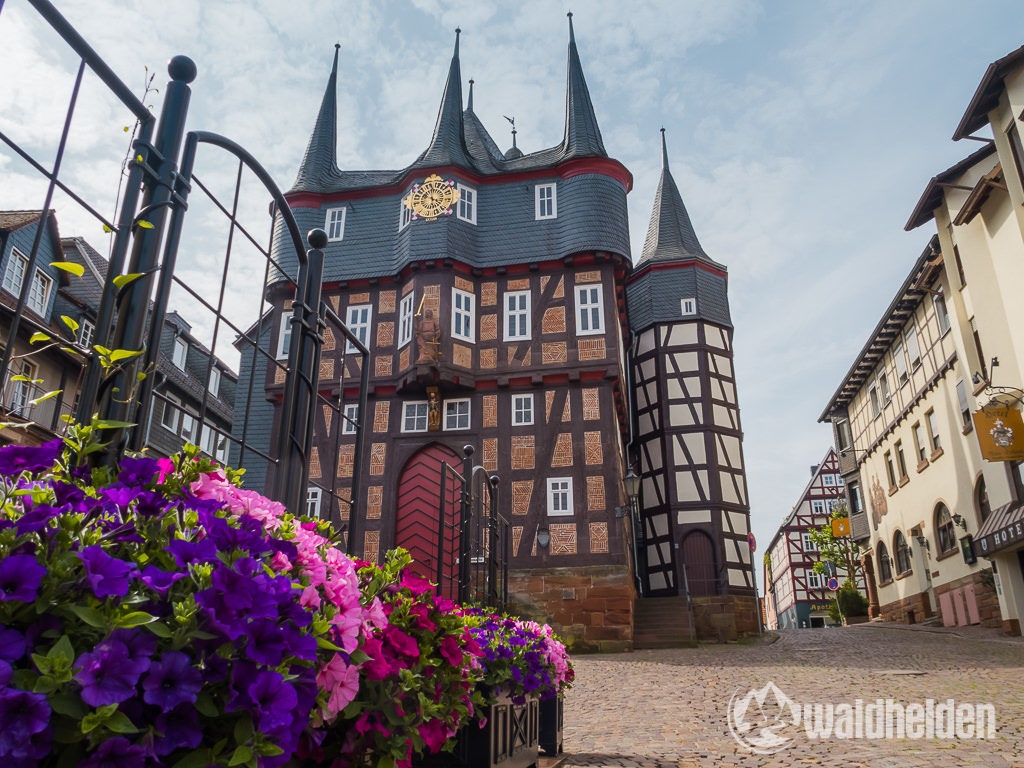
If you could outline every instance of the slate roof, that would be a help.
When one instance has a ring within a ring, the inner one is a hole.
[[[426,150],[408,167],[398,170],[347,171],[338,168],[336,155],[336,130],[337,52],[321,107],[307,149],[291,192],[334,193],[398,184],[411,169],[453,165],[483,175],[553,168],[564,161],[585,157],[607,157],[581,65],[570,14],[569,22],[570,34],[568,53],[565,132],[560,145],[529,154],[492,152],[497,148],[475,115],[468,119],[462,105],[462,97],[458,34],[432,138]]]
[[[628,282],[626,289],[630,327],[635,333],[657,323],[675,323],[684,320],[699,319],[732,328],[727,292],[727,277],[705,270],[691,260],[687,266],[681,263],[666,269],[656,269],[638,273],[638,277]],[[683,317],[681,303],[682,298],[694,298],[696,302],[696,315]]]
[[[81,303],[97,311],[99,305],[107,269],[107,261],[90,245],[81,237],[61,238],[61,244],[65,259],[72,262],[82,264],[86,269],[81,277],[72,281],[64,290]]]
[[[669,167],[665,131],[661,128],[662,140],[662,172],[655,198],[650,221],[639,265],[649,262],[697,258],[715,265],[700,244]]]

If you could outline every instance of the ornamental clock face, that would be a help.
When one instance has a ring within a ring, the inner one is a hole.
[[[409,195],[403,200],[403,204],[412,211],[412,218],[422,218],[428,221],[432,221],[442,215],[451,215],[454,204],[458,202],[460,195],[452,179],[445,180],[434,174],[425,179],[423,183],[414,185]]]

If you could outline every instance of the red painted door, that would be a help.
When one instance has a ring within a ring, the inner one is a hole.
[[[977,624],[981,621],[974,584],[968,584],[963,589],[968,616],[970,624]]]
[[[717,571],[714,545],[710,537],[700,531],[692,531],[683,538],[681,547],[682,555],[682,566],[685,570],[686,582],[691,596],[710,596],[718,593]]]
[[[461,472],[461,462],[453,451],[438,444],[432,444],[419,451],[407,462],[398,480],[395,546],[408,550],[413,559],[410,569],[416,575],[439,584],[439,593],[452,599],[457,598],[459,497],[461,490],[450,473],[441,472],[445,464]],[[444,499],[442,504],[442,478],[444,474]],[[443,509],[443,523],[438,519]]]

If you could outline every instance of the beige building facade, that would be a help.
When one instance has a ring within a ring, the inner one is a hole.
[[[930,180],[907,225],[908,230],[934,221],[942,253],[952,256],[944,262],[945,278],[949,286],[949,306],[971,375],[967,403],[972,412],[1002,404],[1020,411],[1024,384],[1024,298],[1020,295],[1024,279],[1024,150],[1020,134],[1024,128],[1024,47],[989,65],[952,138],[957,140],[969,138],[982,141],[982,146],[963,160]],[[974,550],[982,561],[991,563],[1005,630],[1019,635],[1024,604],[1024,466],[1021,461],[981,461],[979,481],[987,495],[983,518],[973,536]],[[984,435],[967,435],[974,447]]]
[[[843,477],[848,490],[854,540],[861,546],[871,615],[890,622],[917,623],[932,619],[949,626],[975,624],[999,626],[1002,622],[990,563],[973,555],[969,543],[985,517],[976,489],[983,478],[981,452],[966,429],[971,420],[970,409],[963,406],[971,391],[971,369],[956,315],[948,310],[949,283],[938,238],[933,237],[917,260],[822,415],[833,424]]]

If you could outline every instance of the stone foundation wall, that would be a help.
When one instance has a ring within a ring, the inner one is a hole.
[[[972,573],[962,578],[934,588],[936,603],[936,609],[940,617],[942,613],[940,595],[973,584],[980,620],[981,626],[996,628],[1002,628],[1003,622],[998,600],[991,577],[990,571],[986,570]],[[955,624],[955,615],[953,619]]]
[[[757,634],[758,628],[756,599],[752,596],[730,595],[713,596],[692,598],[692,604],[697,640],[724,642],[746,636]]]
[[[584,566],[580,567],[511,570],[509,574],[510,611],[541,622],[549,623],[573,651],[629,651],[633,644],[633,629],[636,594],[631,574],[626,566]]]
[[[880,615],[882,621],[908,624],[919,623],[925,620],[931,614],[929,597],[925,591],[880,606]]]

